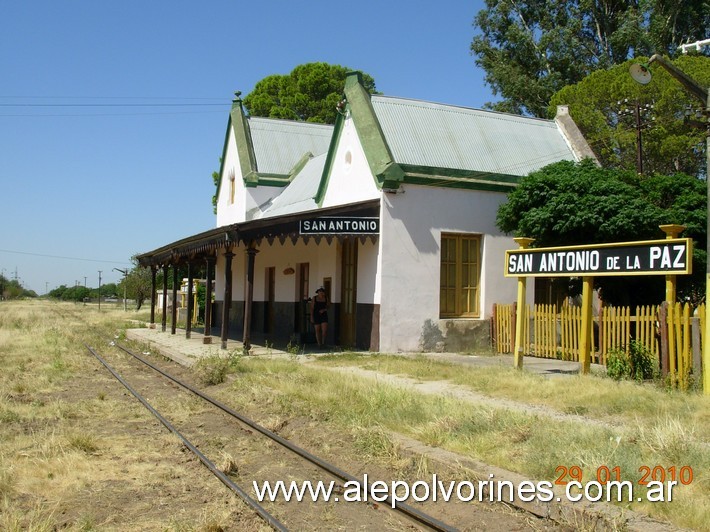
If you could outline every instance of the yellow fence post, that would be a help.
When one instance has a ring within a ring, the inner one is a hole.
[[[583,276],[582,306],[581,311],[582,316],[580,329],[579,356],[580,365],[582,374],[588,374],[590,370],[592,335],[592,297],[594,278],[590,276]]]
[[[666,275],[666,301],[673,303],[676,299],[676,275]],[[660,229],[666,234],[666,239],[675,239],[686,227],[682,225],[672,224],[667,224],[665,225],[659,225]]]
[[[517,310],[514,361],[514,367],[521,370],[523,366],[523,341],[525,310],[526,296],[526,277],[518,275]],[[518,237],[513,240],[519,245],[520,249],[526,249],[535,239],[523,237]]]

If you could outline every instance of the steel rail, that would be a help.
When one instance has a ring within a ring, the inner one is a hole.
[[[198,449],[187,439],[164,417],[156,410],[120,375],[91,347],[85,344],[90,353],[100,361],[106,368],[127,390],[169,430],[179,438],[185,446],[197,456],[204,466],[208,468],[221,482],[235,493],[263,519],[274,529],[280,531],[287,531],[288,529],[262,506],[244,491],[221,471]]]
[[[115,343],[117,347],[175,383],[200,397],[246,425],[264,435],[313,464],[319,467],[339,479],[348,482],[355,482],[360,486],[361,492],[367,499],[367,488],[357,478],[314,455],[248,418],[189,384],[171,375],[121,344]],[[402,502],[393,503],[390,496],[384,501],[392,508],[432,530],[450,532],[456,529],[437,519]]]

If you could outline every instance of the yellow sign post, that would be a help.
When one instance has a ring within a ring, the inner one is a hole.
[[[505,251],[505,277],[518,277],[514,365],[515,369],[523,369],[524,343],[523,339],[527,277],[582,277],[583,283],[580,336],[579,341],[581,373],[586,374],[590,372],[593,323],[592,300],[595,276],[644,275],[666,275],[666,300],[675,301],[676,275],[692,273],[692,239],[676,237],[685,227],[677,225],[664,225],[660,228],[667,234],[666,240],[659,240],[544,248],[528,248],[534,239],[522,237],[514,238],[520,249]]]
[[[518,280],[517,305],[515,342],[514,361],[514,367],[521,370],[523,366],[523,339],[522,339],[524,328],[524,312],[526,300],[526,277],[519,275]],[[514,241],[523,249],[527,249],[534,239],[523,237],[514,238]]]
[[[676,299],[676,275],[666,275],[666,301],[669,303],[674,303]],[[675,239],[685,228],[685,226],[674,224],[668,224],[666,225],[661,225],[660,227],[666,235],[666,239]]]

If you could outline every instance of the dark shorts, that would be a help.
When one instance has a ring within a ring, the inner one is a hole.
[[[327,312],[323,312],[325,313],[316,313],[314,316],[314,324],[318,324],[327,323],[328,321],[328,317]]]

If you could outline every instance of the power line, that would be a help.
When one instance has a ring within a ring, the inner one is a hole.
[[[232,103],[222,98],[190,97],[145,97],[91,96],[0,96],[0,100],[85,100],[75,103],[71,102],[49,103],[41,101],[37,102],[0,102],[0,108],[21,108],[39,110],[58,108],[73,108],[82,109],[105,108],[145,109],[156,108],[197,108],[216,107],[225,108]],[[201,110],[199,111],[157,111],[112,113],[108,112],[54,113],[18,113],[6,112],[0,113],[0,117],[83,117],[106,116],[138,116],[192,114],[222,113],[224,110]],[[139,102],[105,102],[87,103],[91,100],[144,100]],[[218,101],[222,103],[193,103],[198,100],[205,100]],[[188,102],[172,102],[168,100],[191,100]],[[158,102],[150,102],[145,100],[162,100]]]
[[[119,99],[124,100],[203,100],[224,101],[224,97],[193,97],[163,96],[55,96],[36,96],[0,95],[0,99],[16,99],[37,100],[41,100],[45,99],[49,100],[58,99],[65,99],[69,100],[73,99],[96,100],[115,100]]]
[[[120,264],[124,265],[129,263],[125,261],[114,261],[95,259],[80,258],[74,257],[60,256],[44,254],[11,250],[0,249],[0,252],[17,254],[49,258],[93,262],[112,264]]]
[[[219,113],[223,115],[224,111],[209,110],[211,111],[185,111],[147,112],[133,113],[135,112],[117,113],[80,113],[48,114],[31,114],[9,113],[0,113],[0,116],[5,117],[35,117],[39,118],[50,117],[86,117],[109,116],[123,117],[134,116],[149,116],[172,115],[197,115],[214,114]]]
[[[224,106],[231,105],[230,101],[223,103],[74,103],[0,103],[0,107],[194,107],[217,106]]]

